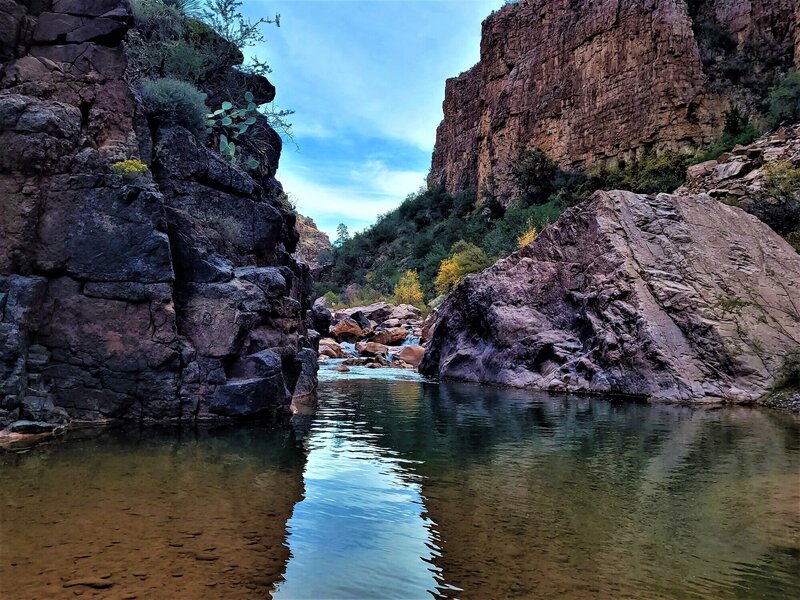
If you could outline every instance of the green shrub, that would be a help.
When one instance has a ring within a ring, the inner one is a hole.
[[[160,0],[160,2],[179,11],[184,14],[189,15],[198,13],[203,7],[205,3],[205,0]]]
[[[595,191],[601,189],[619,189],[648,194],[664,192],[672,192],[684,183],[686,178],[686,170],[691,160],[691,155],[669,151],[658,154],[653,150],[647,150],[639,157],[631,161],[619,161],[613,166],[595,165],[586,171],[587,180],[583,188],[588,191]]]
[[[555,190],[554,181],[559,170],[557,164],[539,149],[522,149],[518,155],[511,168],[513,178],[518,194],[518,201],[527,205],[542,204],[548,202],[550,195]]]
[[[772,127],[776,127],[782,124],[790,124],[800,121],[800,72],[791,69],[780,83],[780,84],[771,89],[768,100],[769,101],[768,120]]]
[[[759,135],[758,131],[745,114],[744,114],[735,106],[725,113],[725,124],[721,136],[705,149],[695,154],[691,161],[692,165],[705,161],[718,159],[724,153],[728,152],[738,145],[746,145],[752,143]]]
[[[208,110],[205,104],[205,95],[192,85],[186,82],[168,78],[141,81],[139,88],[149,119],[156,124],[165,126],[174,125],[182,125],[197,135],[204,135],[206,131],[206,117]]]
[[[764,166],[764,186],[761,192],[762,200],[754,208],[754,214],[780,234],[787,235],[800,229],[800,169],[787,161],[774,161]]]

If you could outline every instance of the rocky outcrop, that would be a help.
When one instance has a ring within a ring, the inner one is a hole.
[[[800,251],[800,125],[782,129],[747,146],[738,146],[718,159],[705,162],[689,167],[687,183],[675,192],[682,195],[689,195],[703,191],[722,202],[736,206],[756,216],[782,235]]]
[[[762,398],[800,351],[800,256],[765,224],[739,209],[721,203],[705,194],[648,196],[616,191],[596,193],[589,202],[571,209],[529,245],[481,273],[465,277],[442,305],[420,371],[430,375],[546,390],[622,394],[671,401],[752,403]]]
[[[318,229],[313,219],[298,214],[296,223],[299,239],[296,254],[297,259],[309,265],[313,279],[317,281],[321,280],[326,272],[332,264],[333,248],[328,235]]]
[[[313,344],[303,320],[309,303],[310,273],[292,257],[297,241],[293,215],[278,200],[282,188],[274,178],[279,152],[266,153],[256,179],[222,158],[181,127],[150,129],[139,100],[123,78],[127,63],[120,41],[132,24],[126,0],[22,2],[0,3],[4,59],[0,75],[0,320],[0,425],[31,413],[67,413],[72,419],[193,420],[270,414],[285,409],[297,387],[305,394],[314,381],[308,349]],[[129,179],[111,172],[112,162],[140,158],[149,171]]]
[[[428,185],[443,184],[450,193],[470,188],[490,191],[507,201],[512,197],[511,165],[521,148],[539,148],[566,167],[583,167],[590,163],[630,157],[645,149],[693,150],[717,137],[723,128],[723,114],[733,103],[747,112],[769,87],[772,75],[791,66],[797,27],[793,0],[730,2],[726,0],[616,0],[597,2],[566,0],[522,0],[491,15],[483,24],[480,63],[445,84],[444,119],[438,129]]]

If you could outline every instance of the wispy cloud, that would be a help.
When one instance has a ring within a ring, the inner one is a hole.
[[[278,89],[277,104],[296,110],[293,119],[299,151],[286,150],[278,175],[287,191],[297,197],[300,211],[314,218],[330,234],[339,222],[345,222],[353,229],[361,229],[398,204],[423,183],[441,114],[445,79],[471,66],[478,58],[481,20],[503,0],[389,0],[375,1],[307,0],[244,0],[247,13],[253,17],[282,13],[281,28],[265,30],[269,42],[253,50],[273,66],[271,79]]]

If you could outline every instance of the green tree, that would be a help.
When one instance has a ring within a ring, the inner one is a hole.
[[[782,82],[771,90],[769,96],[769,108],[768,117],[771,126],[776,127],[784,123],[790,124],[800,121],[800,72],[794,70],[790,70],[785,77]]]
[[[344,223],[340,223],[337,227],[337,238],[333,243],[334,247],[338,248],[342,248],[343,245],[351,239],[348,228]]]
[[[437,292],[441,294],[450,292],[465,275],[483,270],[491,264],[485,252],[480,248],[468,242],[461,240],[452,246],[452,255],[441,262],[435,283]]]
[[[520,151],[512,167],[512,175],[518,192],[519,202],[529,205],[545,204],[555,189],[554,181],[559,170],[557,164],[539,149],[525,149]]]

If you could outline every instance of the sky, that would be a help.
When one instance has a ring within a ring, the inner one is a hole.
[[[276,106],[296,111],[291,117],[296,145],[286,142],[277,177],[296,203],[298,212],[314,219],[318,227],[334,239],[337,225],[344,222],[352,232],[362,230],[424,185],[442,109],[445,80],[470,68],[479,58],[481,20],[502,5],[502,0],[244,0],[244,13],[251,18],[281,14],[281,27],[265,26],[266,42],[249,50],[273,68],[270,79],[277,89]]]

